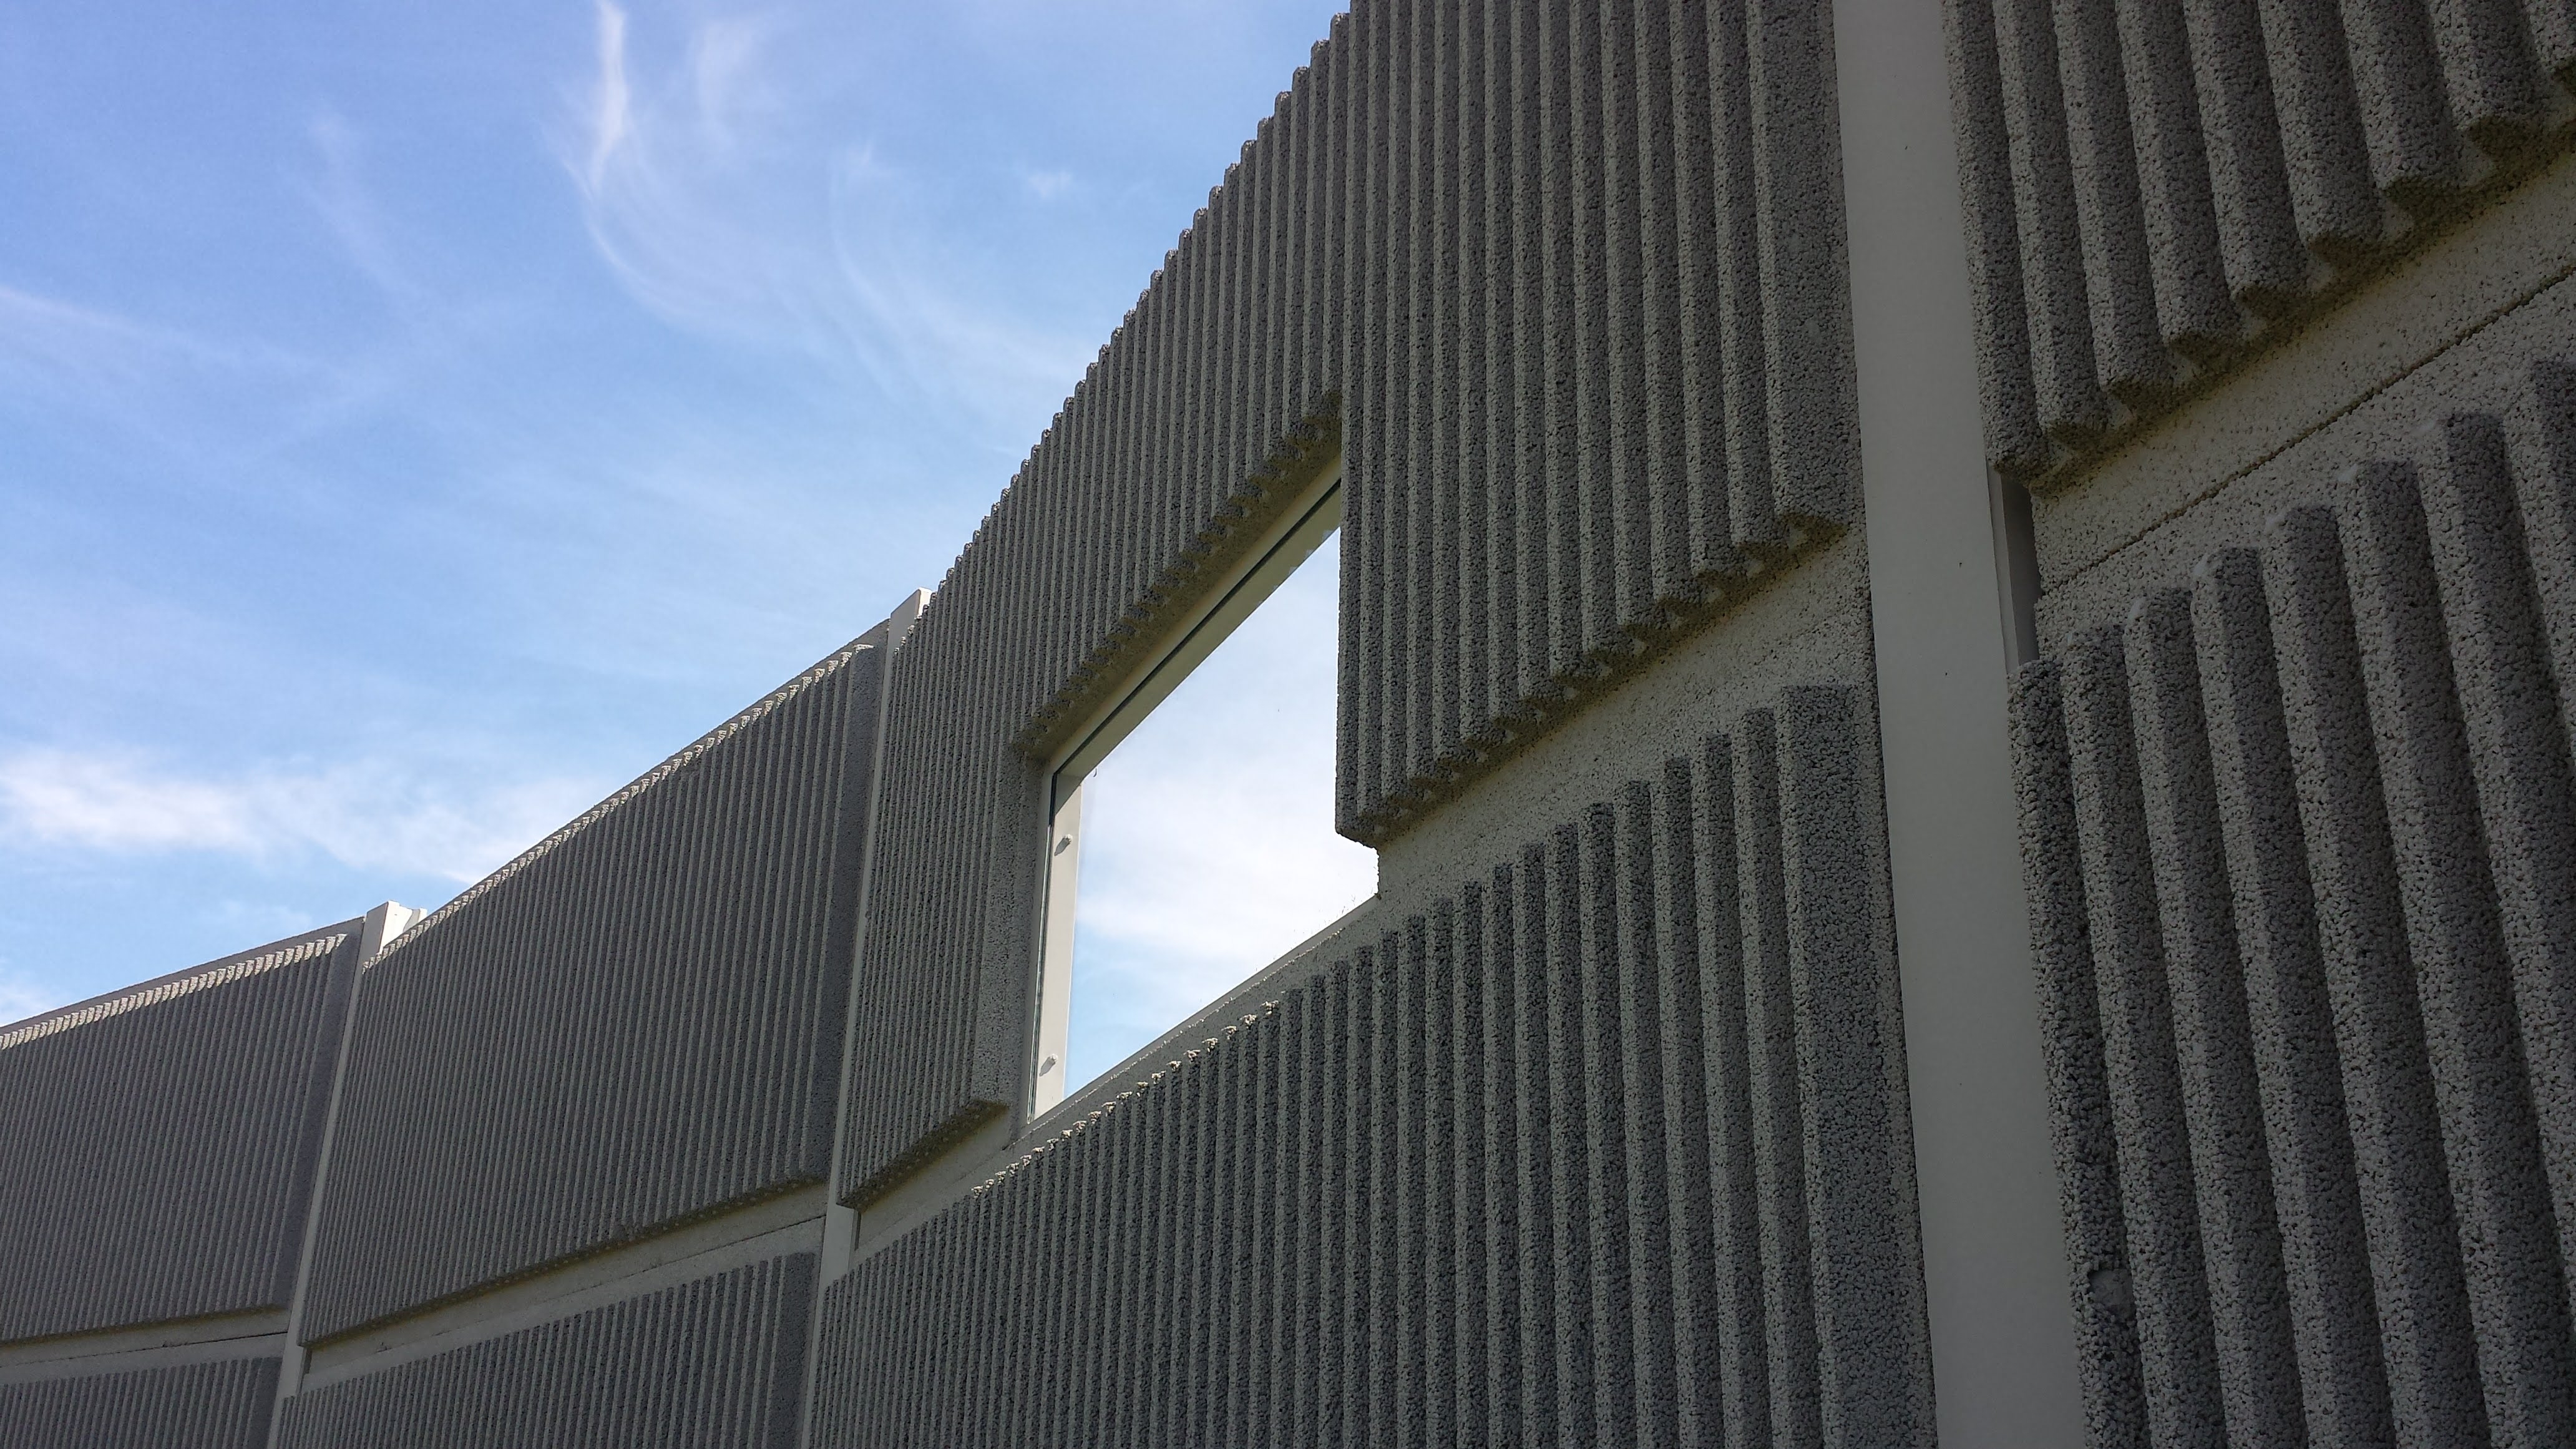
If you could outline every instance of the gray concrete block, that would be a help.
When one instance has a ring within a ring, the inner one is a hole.
[[[1897,13],[1799,0],[1362,0],[1313,51],[1025,459],[904,647],[841,654],[442,912],[365,978],[300,1328],[327,1345],[431,1307],[462,1324],[493,1285],[776,1192],[899,1204],[819,1301],[803,1257],[705,1279],[294,1395],[285,1442],[784,1442],[814,1331],[816,1444],[1471,1443],[1928,1445],[1938,1337],[1952,1437],[2070,1437],[2068,1342],[2092,1445],[2555,1444],[2576,1435],[2576,750],[2576,370],[2567,365],[2576,15],[2568,0],[2140,5],[1947,0],[1945,58]],[[1385,853],[1381,897],[1121,1095],[1116,1082],[947,1208],[932,1160],[961,1185],[1022,1132],[1048,769],[1274,534],[1336,480],[1343,514],[1336,823]],[[292,1237],[235,1233],[230,1212],[300,1221],[295,1172],[204,1177],[215,1204],[135,1185],[242,1144],[208,1133],[159,1159],[112,1132],[10,1108],[9,1220],[69,1202],[54,1162],[109,1162],[113,1230],[0,1261],[0,1339],[270,1308],[292,1282]],[[117,1111],[189,1100],[159,1061],[50,1058],[181,1001],[0,1037],[0,1071],[98,1083]],[[310,1159],[321,1069],[271,1050],[244,1061],[264,1129]],[[2004,663],[2049,654],[2011,679],[2009,722],[2034,978],[2023,988],[1999,875]],[[1973,356],[1994,466],[2045,491],[2032,526],[1957,433]],[[2055,1337],[2045,1197],[2041,1118],[2054,1148],[2072,1334]],[[1965,249],[1948,250],[1952,176],[1922,132],[1947,64]],[[141,1375],[94,1376],[81,1403],[178,1413]],[[124,1273],[98,1257],[159,1218],[199,1214]],[[882,812],[855,761],[887,688]],[[1862,406],[1882,531],[1860,518]],[[874,909],[861,945],[851,884],[871,848]],[[1917,1012],[1898,1003],[1900,921]]]
[[[1134,657],[1339,450],[1344,494],[1339,829],[1375,844],[1410,828],[1563,715],[1857,520],[1855,429],[1829,25],[1814,0],[1718,8],[1378,1],[1338,21],[1085,377],[945,581],[918,637],[897,661],[887,823],[907,840],[859,977],[869,1038],[846,1149],[845,1197],[864,1200],[1023,1097],[1027,912],[1037,880],[1020,842],[1046,785],[1038,765],[1126,673]]]
[[[2504,954],[2460,707],[2454,688],[2420,491],[2412,466],[2394,461],[2360,466],[2345,480],[2350,502],[2341,512],[2344,559],[2397,867],[2399,891],[2425,1024],[2491,1431],[2501,1443],[2538,1444],[2562,1437],[2568,1389],[2562,1269],[2556,1258],[2533,1101],[2525,1089],[2509,981],[2491,968]]]
[[[2393,1424],[2401,1442],[2474,1442],[2483,1429],[2464,1276],[2459,1262],[2429,1056],[2407,952],[2394,857],[2335,522],[2325,509],[2302,509],[2276,517],[2266,532],[2263,566],[2307,866],[2316,900],[2336,904],[2316,912],[2358,1183],[2373,1185],[2360,1198]]]
[[[2286,1286],[2239,951],[2201,696],[2189,593],[2171,589],[2135,601],[2124,628],[2132,731],[2186,1124],[2220,1387],[2230,1433],[2270,1442],[2298,1436],[2299,1412]]]
[[[2096,980],[2061,665],[2044,661],[2025,666],[2012,681],[2012,724],[2017,794],[2050,1111],[2050,1131],[2057,1170],[2080,1379],[2086,1407],[2087,1444],[2098,1449],[2146,1444],[2149,1431],[2100,996]]]
[[[2331,1051],[2334,1029],[2306,854],[2278,847],[2300,833],[2294,771],[2259,555],[2248,548],[2212,555],[2195,570],[2192,617],[2224,866],[2228,874],[2250,1044],[2256,1066],[2289,1311],[2294,1315],[2298,1378],[2317,1437],[2351,1445],[2391,1442],[2386,1385],[2379,1373],[2360,1187],[2346,1115],[2346,1100]]]
[[[2130,714],[2124,639],[2116,626],[2095,634],[2067,654],[2062,689],[2084,890],[2123,1203],[2129,1285],[2135,1302],[2148,1421],[2157,1445],[2221,1444],[2225,1435],[2184,1103]]]

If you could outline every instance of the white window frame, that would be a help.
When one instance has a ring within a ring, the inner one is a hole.
[[[1146,656],[1048,764],[1051,825],[1042,844],[1047,860],[1029,1076],[1031,1119],[1054,1107],[1066,1094],[1083,788],[1090,773],[1319,548],[1343,522],[1342,461],[1337,454],[1295,502],[1281,513],[1223,578],[1170,631],[1164,643]]]

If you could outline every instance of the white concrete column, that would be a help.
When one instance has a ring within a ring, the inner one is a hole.
[[[1982,445],[1967,262],[1941,6],[1933,0],[1835,0],[1834,26],[1879,706],[1940,1443],[1947,1449],[2082,1445],[2083,1428],[2009,770],[2004,686],[2012,660],[2013,555]]]

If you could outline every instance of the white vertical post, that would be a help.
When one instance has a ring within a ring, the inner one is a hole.
[[[1834,27],[1879,707],[1939,1437],[1946,1449],[2081,1445],[2084,1433],[2018,852],[2005,708],[2017,576],[1999,492],[1985,467],[1959,175],[1952,130],[1942,5],[1930,0],[1834,0]]]
[[[846,995],[839,1085],[836,1092],[830,1169],[827,1178],[824,1238],[818,1262],[814,1315],[819,1326],[821,1290],[849,1270],[858,1214],[838,1201],[843,1175],[842,1153],[860,1001],[856,971],[864,955],[870,915],[870,898],[880,836],[878,810],[884,794],[885,742],[895,684],[894,659],[932,597],[928,591],[916,589],[872,631],[879,654],[877,700],[869,747],[867,798],[863,803],[864,829],[853,907],[857,915],[848,968],[853,977]],[[800,1440],[811,1429],[801,1425]],[[809,1334],[809,1374],[812,1339]]]
[[[324,1023],[323,1030],[337,1034],[323,1129],[310,1173],[303,1223],[299,1225],[297,1265],[291,1285],[277,1393],[265,1443],[274,1446],[282,1432],[283,1401],[300,1392],[309,1356],[302,1344],[302,1328],[331,1152],[336,1133],[356,1013],[356,997],[361,984],[354,972],[337,1020]],[[388,901],[369,910],[360,920],[357,944],[359,971],[397,937],[425,918],[430,912]]]
[[[1067,1093],[1070,1001],[1079,872],[1083,786],[1078,783],[1057,804],[1046,843],[1048,852],[1038,1007],[1029,1116],[1033,1120],[1060,1103]]]
[[[895,684],[894,660],[931,598],[929,591],[916,589],[871,632],[880,655],[875,717],[872,726],[863,837],[853,905],[857,918],[847,968],[852,974],[846,998],[822,1234],[807,1326],[803,1379],[800,1387],[796,1444],[802,1449],[812,1444],[825,1290],[850,1270],[859,1214],[837,1200],[842,1186],[844,1141],[860,999],[856,971],[864,954],[880,831],[879,816],[886,759],[885,742]]]

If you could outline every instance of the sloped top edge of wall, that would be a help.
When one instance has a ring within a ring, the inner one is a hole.
[[[328,954],[361,928],[362,921],[353,919],[149,980],[0,1027],[0,1052],[92,1022],[131,1012],[184,995]]]
[[[454,915],[601,820],[699,759],[711,750],[829,676],[884,638],[884,625],[878,626],[823,658],[571,820],[477,882],[403,932],[366,964],[371,966],[388,955],[423,938]]]

